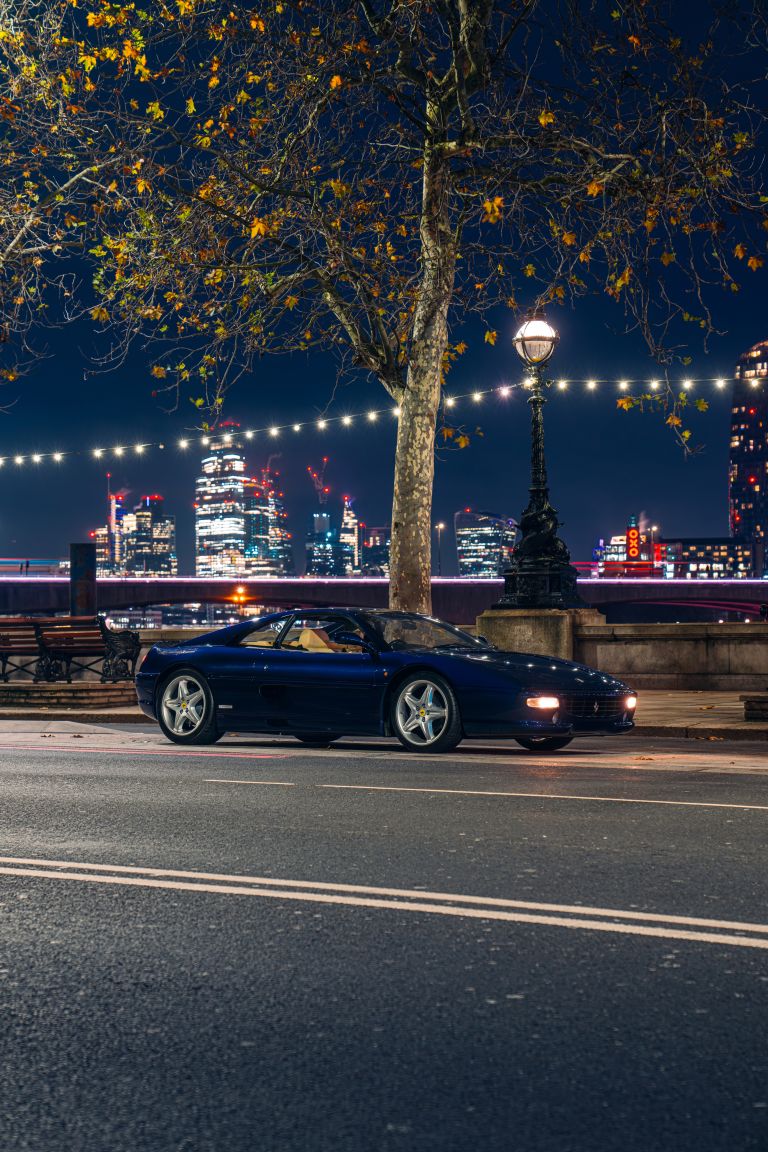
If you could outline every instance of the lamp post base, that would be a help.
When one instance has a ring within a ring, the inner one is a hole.
[[[550,609],[504,609],[492,608],[477,618],[477,632],[502,651],[522,652],[573,660],[576,653],[577,630],[585,626],[605,623],[605,616],[595,609],[586,608]]]
[[[523,558],[508,571],[504,575],[505,586],[503,596],[490,610],[519,609],[562,609],[579,607],[582,603],[577,590],[577,572],[569,562],[566,552],[565,557],[536,556]]]

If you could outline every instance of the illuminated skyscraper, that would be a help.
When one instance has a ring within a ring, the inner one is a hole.
[[[768,570],[768,341],[756,344],[740,357],[737,367],[732,397],[729,472],[729,515],[731,536],[754,549],[754,575],[761,576]]]
[[[361,552],[361,570],[363,575],[374,577],[389,577],[390,561],[391,531],[390,526],[371,527],[361,524],[362,545]]]
[[[502,574],[508,566],[517,533],[516,520],[485,512],[474,512],[467,508],[454,514],[454,524],[460,577],[496,577]]]
[[[287,527],[287,513],[284,506],[284,495],[279,485],[279,472],[271,470],[271,457],[266,466],[262,471],[262,485],[266,493],[268,505],[269,529],[268,549],[270,574],[276,576],[292,576],[295,572],[292,544],[292,536]]]
[[[306,543],[307,560],[306,565],[306,575],[313,577],[337,577],[345,575],[344,560],[344,553],[340,544],[338,531],[331,526],[330,515],[326,512],[317,512],[312,515]]]
[[[343,554],[344,571],[346,575],[359,575],[361,568],[361,537],[360,524],[352,506],[352,497],[343,496],[343,511],[339,541]]]
[[[172,576],[177,574],[175,519],[165,514],[163,498],[159,493],[142,497],[131,512],[125,511],[125,495],[108,493],[108,523],[90,534],[96,545],[98,575],[139,575],[147,573]]]
[[[250,482],[247,476],[244,456],[238,448],[226,442],[227,437],[212,444],[202,462],[202,473],[196,481],[195,522],[196,552],[196,574],[202,577],[239,576],[248,574],[247,538],[246,487]]]

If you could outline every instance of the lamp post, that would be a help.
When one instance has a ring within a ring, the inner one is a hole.
[[[546,402],[543,389],[550,386],[550,381],[543,379],[543,368],[552,355],[559,340],[558,334],[547,322],[542,311],[538,309],[522,324],[513,341],[515,349],[527,368],[529,378],[531,422],[531,473],[529,502],[520,520],[521,537],[513,551],[509,568],[504,574],[504,594],[494,608],[561,609],[580,605],[576,582],[577,574],[570,562],[570,555],[565,544],[558,536],[559,523],[555,509],[550,504],[544,449],[543,407]]]
[[[445,527],[445,522],[440,522],[435,525],[435,530],[437,533],[437,574],[439,578],[442,574],[441,555],[441,542],[442,532]]]

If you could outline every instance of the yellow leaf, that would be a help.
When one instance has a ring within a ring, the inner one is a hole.
[[[586,189],[588,195],[594,197],[598,196],[603,191],[604,185],[600,182],[596,180],[591,180]]]
[[[331,79],[330,84],[330,88],[333,90],[341,87],[342,83],[342,79],[340,75],[336,74]]]
[[[497,196],[492,199],[486,199],[483,203],[483,208],[484,212],[482,218],[483,222],[492,223],[498,223],[501,218],[503,205],[503,197]]]
[[[441,430],[444,440],[448,440],[453,438],[454,434],[454,429],[444,426]]]
[[[742,243],[738,243],[734,249],[734,256],[741,260],[746,256],[747,251],[746,246]]]
[[[682,419],[672,413],[666,420],[666,424],[672,427],[677,427],[682,425]]]
[[[261,17],[253,15],[250,19],[250,27],[255,30],[261,33],[265,32],[265,22]]]
[[[665,267],[674,262],[676,258],[675,253],[672,252],[664,251],[660,258],[662,263]]]
[[[185,107],[186,112],[189,116],[196,112],[196,107],[193,99],[189,98],[186,102]]]
[[[634,398],[627,396],[617,399],[616,403],[618,408],[625,411],[629,411],[634,407],[635,403]]]
[[[541,126],[545,127],[555,122],[555,114],[549,110],[542,110],[538,116],[538,120]]]
[[[764,262],[762,258],[755,256],[753,256],[748,259],[747,264],[749,268],[753,271],[757,270],[763,266]]]
[[[570,246],[574,245],[576,242],[576,233],[572,231],[567,231],[562,234],[562,240],[565,245]]]
[[[621,275],[617,279],[615,283],[615,287],[617,290],[622,288],[628,284],[631,276],[631,270],[628,266]]]
[[[138,192],[142,193],[150,190],[150,185],[148,181],[142,177],[139,177],[136,182],[136,187]]]
[[[456,444],[458,448],[462,449],[467,447],[470,443],[470,437],[463,433],[456,438]]]
[[[96,306],[90,311],[91,318],[95,321],[101,323],[106,323],[110,318],[108,310],[102,306]]]
[[[526,277],[533,277],[536,272],[535,266],[530,263],[523,267],[523,272]]]
[[[251,238],[254,238],[258,236],[265,236],[268,232],[268,225],[266,221],[256,217],[252,222],[250,232]]]
[[[455,350],[458,355],[463,355],[467,350],[468,346],[465,342],[461,342],[455,346]]]
[[[628,38],[629,43],[637,50],[641,48],[641,41],[638,36],[634,35],[630,35]]]
[[[154,365],[151,369],[151,376],[158,378],[164,378],[167,376],[167,372],[165,368],[159,365]]]
[[[293,295],[288,295],[285,300],[285,305],[288,310],[293,310],[298,303],[298,297]]]
[[[484,335],[484,341],[492,346],[496,343],[498,335],[497,331],[493,330],[487,330]]]

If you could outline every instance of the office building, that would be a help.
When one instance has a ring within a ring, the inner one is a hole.
[[[361,574],[365,576],[385,578],[389,576],[390,562],[391,530],[389,526],[371,527],[361,524],[360,528],[362,537],[361,556]]]
[[[352,498],[348,496],[343,496],[343,512],[339,540],[343,556],[343,561],[345,576],[359,575],[361,571],[361,526],[352,506]]]
[[[756,344],[741,356],[737,365],[732,397],[729,467],[729,520],[731,538],[753,549],[754,575],[760,577],[768,572],[768,341]]]
[[[487,512],[474,512],[469,507],[454,514],[454,525],[460,577],[491,578],[498,577],[508,568],[517,533],[517,524],[514,519]]]
[[[124,493],[108,494],[108,523],[92,532],[91,537],[96,546],[97,575],[135,576],[147,574],[163,576],[175,576],[178,572],[175,518],[165,514],[163,497],[158,494],[143,496],[130,512],[126,510]]]
[[[196,482],[195,517],[195,537],[196,575],[202,577],[235,577],[249,574],[250,558],[247,553],[247,540],[246,485],[250,484],[242,451],[231,443],[228,435],[211,445],[203,460],[201,473]]]

